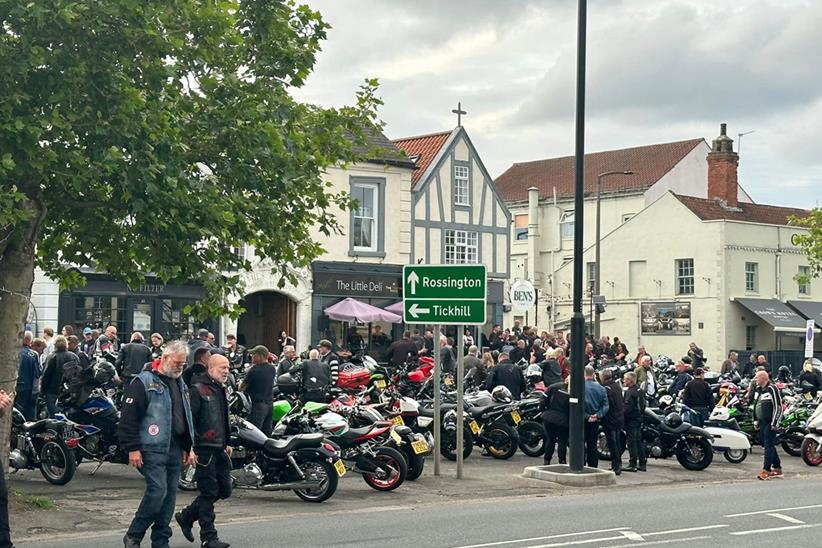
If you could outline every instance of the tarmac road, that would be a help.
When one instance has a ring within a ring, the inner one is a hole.
[[[822,546],[822,480],[806,477],[734,484],[647,486],[599,490],[561,496],[532,495],[517,497],[411,504],[401,507],[353,509],[349,511],[337,507],[327,513],[260,517],[244,522],[218,523],[221,537],[236,547],[313,547],[317,546],[487,548],[550,548],[570,546],[620,548],[663,545],[697,547],[743,544],[750,547],[771,547],[777,545]],[[33,548],[109,548],[121,545],[122,533],[96,535],[92,531],[70,539],[52,538],[46,541],[17,544]],[[195,546],[185,541],[175,527],[172,547]]]

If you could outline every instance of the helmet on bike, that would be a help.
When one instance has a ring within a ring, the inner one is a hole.
[[[245,417],[250,413],[251,407],[251,403],[249,398],[244,392],[234,391],[229,398],[229,411],[231,414]]]
[[[540,366],[536,364],[530,364],[526,370],[526,378],[530,380],[539,381],[542,377],[542,370]]]
[[[791,369],[786,365],[782,365],[778,370],[778,379],[782,381],[786,381],[790,380],[791,376]]]
[[[493,399],[497,402],[504,403],[508,403],[512,401],[512,394],[508,388],[500,385],[494,388],[491,393]]]
[[[668,394],[666,394],[661,397],[659,401],[659,407],[660,409],[664,409],[672,405],[674,401],[672,396]]]
[[[671,413],[666,416],[665,421],[666,425],[671,428],[676,428],[680,426],[683,422],[681,416],[677,413]]]

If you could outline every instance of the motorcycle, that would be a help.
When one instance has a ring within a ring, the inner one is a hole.
[[[320,503],[334,495],[338,485],[338,479],[345,474],[345,468],[330,444],[324,443],[322,434],[300,434],[279,439],[269,438],[251,423],[237,416],[232,416],[230,422],[231,434],[230,438],[233,488],[267,491],[280,491],[291,490],[304,501]],[[196,465],[183,468],[178,486],[182,490],[196,490]]]
[[[814,412],[815,405],[804,400],[798,397],[785,397],[787,406],[779,423],[779,437],[782,449],[789,455],[794,456],[799,456],[802,454],[801,449],[801,445],[804,439],[805,431],[805,425],[808,419]]]
[[[128,454],[120,448],[117,436],[117,431],[119,420],[119,413],[110,397],[101,389],[97,388],[92,391],[87,400],[78,406],[65,408],[64,413],[56,416],[66,418],[73,427],[78,440],[77,451],[77,462],[81,462],[84,458],[97,462],[98,466],[92,471],[91,475],[95,474],[106,461],[117,464],[128,464]]]
[[[676,413],[671,413],[664,417],[659,415],[652,408],[646,408],[644,418],[642,430],[642,439],[646,447],[646,454],[653,458],[667,458],[675,455],[680,464],[686,469],[696,471],[703,470],[711,464],[713,457],[712,435],[705,430],[682,421],[681,416]]]
[[[751,444],[746,434],[742,432],[736,420],[731,418],[727,408],[723,407],[715,407],[705,424],[704,429],[713,436],[713,448],[715,452],[720,452],[729,463],[738,464],[745,460],[751,449]]]
[[[822,403],[820,403],[806,423],[806,433],[802,441],[800,450],[803,461],[809,466],[817,467],[822,463]]]
[[[517,425],[517,431],[519,438],[518,446],[521,451],[528,456],[533,457],[543,456],[545,449],[545,442],[546,434],[543,425],[539,405],[540,401],[539,398],[530,398],[521,401],[518,410],[523,420]]]
[[[492,458],[504,460],[510,458],[515,454],[519,444],[519,436],[516,428],[522,420],[518,410],[519,402],[502,402],[494,403],[489,406],[469,407],[465,410],[470,418],[468,424],[472,434],[474,444],[484,448]]]
[[[13,408],[11,431],[11,446],[9,456],[9,466],[15,471],[23,469],[39,469],[45,480],[55,485],[65,485],[74,477],[77,464],[74,453],[78,440],[73,434],[70,423],[53,419],[44,419],[27,423],[19,409]]]

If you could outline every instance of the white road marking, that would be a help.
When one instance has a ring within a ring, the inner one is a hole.
[[[822,504],[815,505],[803,506],[796,507],[773,509],[758,511],[726,515],[724,517],[730,518],[746,516],[762,514],[767,514],[775,512],[783,512],[787,511],[809,509],[818,508],[822,508]]]
[[[713,529],[726,528],[731,526],[727,524],[717,524],[715,525],[711,525],[696,527],[678,529],[672,530],[662,531],[647,533],[642,533],[643,537],[662,535],[671,534],[675,534],[687,532],[695,532]]]
[[[529,538],[517,539],[487,543],[454,547],[455,548],[482,548],[494,546],[499,546],[509,544],[513,544],[560,538],[566,538],[570,537],[601,533],[619,531],[624,528],[613,528],[609,529],[586,531],[561,534],[548,536]]]
[[[712,538],[705,534],[704,536],[689,537],[676,539],[671,539],[655,541],[627,544],[613,545],[608,548],[627,548],[654,545],[658,545],[675,543],[688,542],[698,540],[702,540]]]
[[[755,530],[735,532],[729,533],[732,535],[739,536],[762,533],[776,532],[809,528],[813,528],[817,527],[822,526],[822,524],[804,524],[802,525],[787,526],[772,528]]]
[[[797,524],[804,524],[804,522],[793,517],[778,513],[770,513],[766,515],[776,518],[781,519],[790,523]]]
[[[624,540],[625,536],[614,536],[612,537],[605,537],[564,542],[547,544],[535,545],[528,546],[524,548],[555,548],[567,546],[571,546],[616,540]]]
[[[620,531],[621,534],[625,536],[628,540],[639,541],[644,541],[644,538],[639,534],[633,531],[629,530],[623,530],[625,531]]]

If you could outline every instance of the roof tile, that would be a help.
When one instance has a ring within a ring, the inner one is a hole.
[[[716,199],[709,199],[692,197],[675,194],[676,198],[702,220],[728,220],[752,222],[762,224],[779,225],[784,226],[789,225],[789,216],[805,217],[809,215],[810,211],[801,209],[739,202],[738,207],[734,208],[729,208]]]
[[[392,141],[395,146],[404,152],[410,158],[417,157],[416,168],[412,175],[412,187],[414,187],[450,136],[453,131],[445,131],[431,134],[398,139]]]

